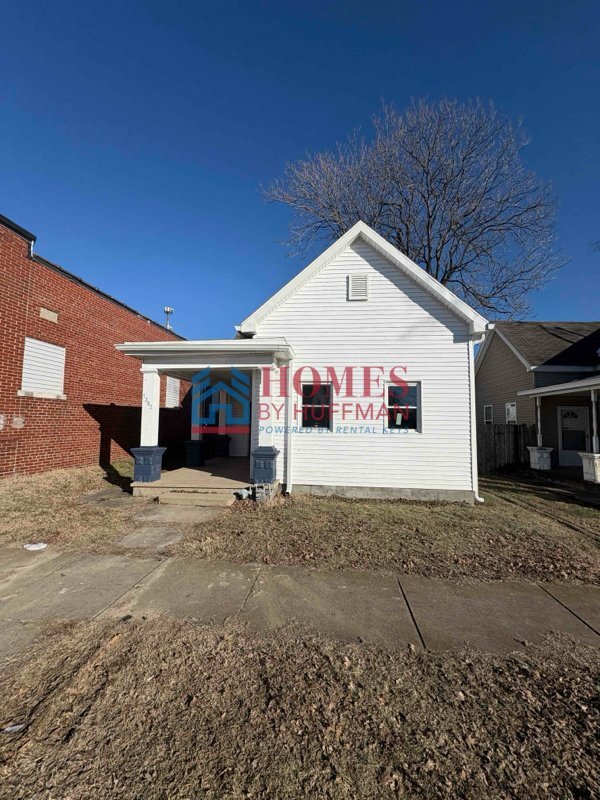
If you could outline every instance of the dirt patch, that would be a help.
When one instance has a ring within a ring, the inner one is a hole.
[[[467,650],[457,654],[393,653],[375,648],[328,641],[294,627],[266,636],[253,635],[239,625],[208,627],[162,619],[143,622],[94,622],[57,631],[37,647],[22,667],[15,663],[0,681],[1,725],[22,724],[22,732],[0,735],[0,785],[6,798],[195,798],[397,798],[593,798],[600,792],[597,732],[600,668],[598,652],[563,639],[551,639],[544,645],[507,658]]]
[[[598,542],[534,511],[521,508],[490,495],[484,505],[474,506],[393,501],[367,501],[297,495],[266,508],[257,507],[248,503],[238,503],[231,511],[208,523],[196,526],[171,553],[243,562],[311,566],[322,569],[353,569],[377,572],[398,572],[458,580],[537,580],[600,583],[600,547]],[[593,510],[600,524],[600,511]]]

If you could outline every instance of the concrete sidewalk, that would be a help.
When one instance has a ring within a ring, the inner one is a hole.
[[[150,616],[163,613],[204,623],[219,623],[236,616],[259,630],[274,628],[292,619],[306,623],[329,636],[347,641],[369,642],[392,648],[402,648],[411,643],[418,648],[445,650],[468,644],[488,651],[507,652],[537,641],[548,630],[564,632],[593,645],[600,646],[600,588],[571,585],[497,582],[464,585],[412,575],[375,575],[368,573],[311,571],[295,568],[265,567],[196,560],[140,558],[52,553],[49,549],[41,553],[29,553],[17,545],[0,547],[0,658],[26,648],[48,621],[92,618],[102,615]]]

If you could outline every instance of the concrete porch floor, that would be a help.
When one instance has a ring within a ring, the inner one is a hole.
[[[206,490],[212,492],[219,491],[230,492],[247,487],[250,483],[250,461],[248,457],[231,457],[229,458],[215,458],[208,461],[203,467],[193,468],[184,467],[162,472],[160,480],[149,483],[135,482],[131,484],[134,496],[157,496],[164,492],[172,490]]]

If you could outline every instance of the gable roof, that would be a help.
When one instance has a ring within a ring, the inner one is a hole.
[[[600,346],[600,322],[564,322],[502,321],[495,324],[495,329],[503,334],[519,352],[531,367],[548,366],[574,366],[591,367],[600,365],[598,350]]]
[[[379,252],[400,271],[435,297],[469,325],[471,335],[476,336],[481,335],[486,330],[487,320],[449,290],[362,221],[359,221],[320,255],[243,321],[237,328],[238,332],[243,335],[254,335],[260,322],[340,254],[360,238]]]

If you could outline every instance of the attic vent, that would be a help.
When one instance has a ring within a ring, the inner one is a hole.
[[[366,301],[368,298],[368,276],[363,274],[348,275],[348,292],[347,299],[350,301]]]

